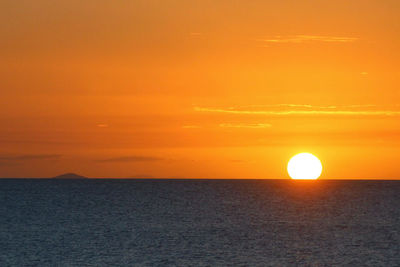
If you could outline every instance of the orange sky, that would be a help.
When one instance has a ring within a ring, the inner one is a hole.
[[[307,151],[318,155],[324,166],[323,178],[400,178],[399,154],[400,150],[400,51],[400,0],[253,0],[157,0],[108,1],[48,0],[24,1],[1,0],[0,8],[0,177],[47,177],[66,172],[73,172],[92,177],[239,178],[287,178],[286,163],[293,154]]]

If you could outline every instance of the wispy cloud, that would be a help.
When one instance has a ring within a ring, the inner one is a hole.
[[[233,114],[279,116],[294,116],[298,115],[309,116],[315,115],[330,116],[400,116],[400,110],[393,110],[377,109],[377,107],[373,105],[359,105],[337,106],[323,106],[301,105],[281,104],[276,105],[254,106],[248,106],[221,108],[198,107],[194,107],[194,111],[203,112],[220,113]]]
[[[165,160],[162,158],[157,157],[139,156],[125,156],[123,157],[117,157],[105,159],[95,160],[98,162],[141,162],[158,161]]]
[[[336,43],[349,43],[354,42],[358,40],[358,38],[350,37],[327,36],[311,35],[295,35],[281,36],[277,35],[279,36],[274,36],[264,39],[258,39],[258,41],[260,41],[268,43],[306,43],[315,42]]]
[[[240,109],[263,109],[261,108],[268,109],[290,108],[297,109],[307,109],[305,110],[314,109],[336,109],[340,108],[342,109],[363,108],[373,108],[377,106],[372,104],[356,105],[343,105],[339,106],[335,105],[329,105],[323,106],[319,105],[301,104],[264,104],[262,105],[244,105],[233,107],[229,107],[225,109],[229,109],[233,110]]]
[[[53,160],[58,159],[62,157],[62,155],[56,154],[37,154],[33,155],[26,155],[8,156],[0,156],[0,161],[20,161],[39,160]]]
[[[272,126],[271,124],[263,123],[250,123],[252,124],[246,123],[222,123],[218,125],[220,126],[218,127],[229,128],[248,128],[257,129],[268,128]]]
[[[230,107],[230,109],[245,108],[279,108],[283,107],[296,108],[305,108],[309,109],[313,108],[328,109],[334,109],[338,107],[336,106],[331,105],[329,106],[317,106],[305,104],[274,104],[270,105],[248,105],[236,107]]]

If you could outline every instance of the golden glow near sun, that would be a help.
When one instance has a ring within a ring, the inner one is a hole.
[[[315,156],[309,153],[300,153],[291,158],[289,161],[287,168],[289,176],[293,179],[312,180],[318,179],[322,172],[322,165],[320,160]]]

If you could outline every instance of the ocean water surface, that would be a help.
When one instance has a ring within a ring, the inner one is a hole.
[[[255,180],[45,180],[21,179],[0,179],[0,266],[400,266],[400,181],[322,181]]]

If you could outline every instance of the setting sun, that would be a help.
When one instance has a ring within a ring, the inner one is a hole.
[[[300,153],[291,158],[289,161],[287,168],[289,176],[293,179],[312,180],[318,179],[322,172],[322,165],[320,160],[315,156],[309,153]]]

